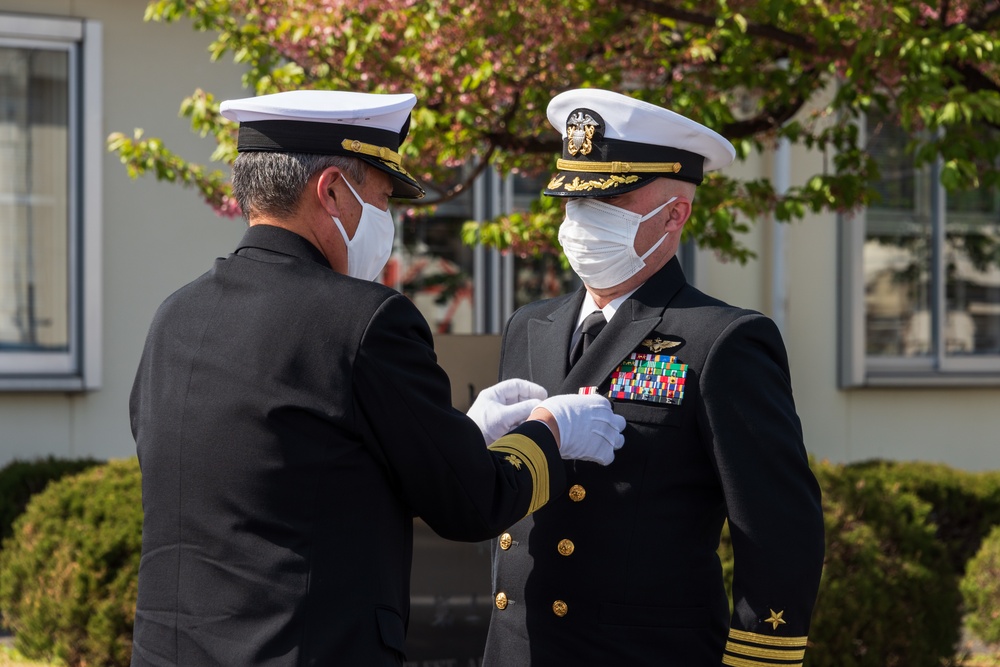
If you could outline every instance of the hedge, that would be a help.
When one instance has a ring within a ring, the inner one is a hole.
[[[939,464],[894,462],[874,460],[845,465],[814,461],[810,464],[822,488],[827,546],[824,570],[810,632],[804,667],[938,667],[952,663],[962,628],[962,596],[958,585],[967,561],[979,548],[992,526],[1000,525],[1000,472],[968,473]],[[724,532],[719,552],[729,595],[734,564],[728,533]],[[1000,598],[994,597],[987,605],[987,614],[1000,614]]]
[[[22,513],[31,497],[40,492],[52,481],[68,475],[77,473],[99,464],[98,460],[90,458],[82,459],[59,459],[51,457],[29,461],[14,460],[0,469],[0,541],[10,536],[14,519]]]
[[[965,473],[942,465],[872,461],[847,465],[813,462],[812,467],[822,488],[827,537],[826,559],[804,667],[939,667],[953,663],[962,625],[962,592],[969,612],[969,625],[984,641],[994,641],[996,615],[1000,615],[1000,528],[984,541],[994,526],[1000,526],[1000,473]],[[16,647],[27,657],[64,660],[71,667],[96,664],[128,665],[141,540],[140,474],[135,459],[113,462],[51,484],[33,498],[0,552],[0,610],[16,631]],[[725,533],[718,550],[730,588],[733,569],[731,546]]]
[[[1000,645],[1000,526],[996,526],[984,542],[980,549],[968,565],[967,571],[961,582],[961,589],[968,614],[968,624],[971,632],[986,642]]]
[[[125,461],[113,461],[52,483],[31,500],[23,514],[14,521],[13,533],[0,548],[0,612],[15,635],[15,648],[28,658],[63,662],[70,667],[93,665],[112,667],[129,665],[142,531],[141,480],[136,459]]]

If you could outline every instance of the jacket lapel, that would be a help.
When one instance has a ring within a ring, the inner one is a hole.
[[[568,364],[569,345],[584,294],[582,288],[543,319],[533,319],[528,321],[528,340],[531,380],[546,388],[550,395],[554,395],[563,382],[568,371]]]
[[[577,393],[580,387],[600,386],[612,372],[662,321],[666,307],[685,282],[678,260],[674,258],[627,299],[613,318],[564,379],[559,388],[559,393]],[[577,303],[574,318],[578,311],[582,297]],[[568,350],[568,336],[567,341],[561,349]],[[564,352],[564,364],[568,363]]]

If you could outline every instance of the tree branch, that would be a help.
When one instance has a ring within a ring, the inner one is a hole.
[[[975,66],[967,64],[953,64],[954,69],[962,76],[962,82],[965,87],[972,92],[991,91],[995,91],[1000,92],[1000,83],[985,74]]]
[[[966,24],[972,29],[978,31],[983,31],[989,29],[994,22],[1000,19],[1000,3],[995,3],[992,9],[983,8],[983,12],[974,19],[967,19]]]
[[[663,0],[623,0],[625,5],[667,18],[671,18],[680,21],[712,28],[716,25],[717,17],[705,14],[700,14],[676,8]],[[802,52],[812,54],[816,54],[816,43],[812,40],[797,34],[790,33],[775,26],[748,22],[746,30],[747,34],[780,43]]]
[[[419,199],[417,206],[429,206],[441,204],[449,201],[458,197],[483,173],[490,163],[490,159],[495,152],[497,147],[495,145],[491,145],[478,164],[469,173],[462,181],[450,188],[437,199],[424,201]]]

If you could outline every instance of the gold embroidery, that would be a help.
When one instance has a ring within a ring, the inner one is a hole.
[[[770,617],[764,620],[765,623],[772,623],[774,631],[776,630],[779,624],[784,624],[787,622],[781,618],[784,612],[783,610],[776,612],[772,609],[768,609],[771,613]]]
[[[639,180],[639,176],[629,176],[625,177],[614,175],[604,180],[594,180],[584,181],[577,177],[570,183],[563,186],[567,192],[588,191],[596,189],[604,190],[622,185],[634,183]]]
[[[556,167],[560,171],[615,173],[627,173],[631,172],[642,173],[678,173],[681,169],[681,164],[676,162],[638,162],[616,161],[605,162],[558,159]]]
[[[369,144],[356,140],[343,139],[342,144],[343,148],[366,155],[372,156],[391,163],[395,168],[399,168],[401,164],[401,158],[400,154],[385,147]]]
[[[769,649],[735,643],[727,640],[726,651],[733,653],[759,658],[765,658],[779,660],[804,660],[805,648],[799,650],[791,649]]]
[[[505,435],[489,446],[490,450],[505,454],[512,454],[528,467],[533,482],[532,495],[527,514],[531,513],[543,506],[549,501],[549,473],[547,461],[545,454],[536,442],[523,435],[515,433]]]
[[[772,662],[764,662],[736,657],[729,655],[724,655],[722,661],[723,665],[728,665],[732,667],[772,667],[776,664]],[[803,662],[796,663],[781,663],[781,667],[803,667]]]
[[[344,149],[370,156],[376,157],[393,170],[411,179],[413,178],[401,165],[401,156],[400,154],[385,147],[365,143],[358,140],[354,140],[344,139],[341,144]]]
[[[510,454],[504,459],[511,463],[518,471],[521,468],[522,462],[517,456]]]
[[[729,633],[730,638],[744,642],[750,642],[767,646],[786,646],[805,647],[807,644],[807,636],[789,637],[775,637],[752,632],[731,629]]]

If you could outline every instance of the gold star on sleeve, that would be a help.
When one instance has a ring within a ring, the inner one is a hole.
[[[775,631],[779,624],[784,624],[787,622],[782,618],[784,610],[776,612],[772,609],[769,609],[771,616],[763,621],[766,623],[771,623]]]

